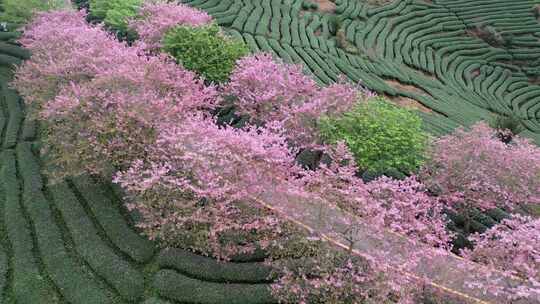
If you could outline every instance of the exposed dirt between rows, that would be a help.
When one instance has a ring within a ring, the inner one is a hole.
[[[427,93],[423,90],[413,85],[404,84],[400,82],[395,80],[390,80],[388,79],[384,81],[389,85],[394,88],[402,91],[406,91],[414,93],[421,95],[427,95]]]
[[[468,36],[480,39],[480,40],[484,40],[484,38],[482,36],[482,32],[477,29],[473,28],[467,28],[465,31]]]
[[[480,69],[478,68],[475,69],[470,72],[472,73],[470,73],[473,78],[474,78],[478,77],[481,73]]]
[[[421,111],[427,113],[433,113],[433,111],[418,101],[414,99],[408,97],[402,96],[387,96],[387,98],[396,104],[403,107],[413,108]],[[392,87],[400,91],[410,92],[415,93],[421,95],[427,95],[426,92],[414,86],[401,83],[395,80],[385,80],[386,83]]]
[[[491,46],[495,48],[505,48],[505,45],[508,41],[497,33],[497,35],[492,34],[489,32],[484,28],[474,27],[470,27],[465,30],[466,34],[470,37],[476,38],[481,40]]]
[[[322,12],[333,13],[335,12],[336,7],[335,3],[332,2],[328,0],[312,0],[313,2],[318,4],[319,8],[318,7],[318,11]]]
[[[421,111],[425,113],[433,113],[433,111],[423,105],[418,101],[414,99],[402,96],[386,96],[390,101],[396,104],[401,107],[408,108],[410,108]]]
[[[513,60],[515,59],[509,60],[501,60],[503,59],[494,61],[494,63],[498,63],[515,66],[518,67],[527,67],[530,65],[530,61],[528,60]]]
[[[529,83],[532,85],[540,85],[540,77],[529,77]]]

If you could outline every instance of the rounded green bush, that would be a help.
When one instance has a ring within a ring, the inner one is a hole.
[[[36,12],[45,11],[69,7],[70,6],[69,1],[63,0],[51,0],[47,1],[39,0],[1,0],[0,4],[2,11],[0,14],[0,22],[12,23],[15,24],[25,24],[31,19]]]
[[[321,118],[320,123],[321,136],[328,142],[333,143],[341,140],[345,142],[355,157],[357,163],[361,170],[366,171],[384,172],[392,168],[405,173],[413,172],[423,163],[425,150],[428,144],[428,135],[423,131],[421,118],[411,110],[397,106],[380,97],[376,97],[362,103],[357,104],[352,110],[336,118]]]
[[[134,18],[142,4],[143,0],[90,0],[90,14],[92,18],[103,21],[107,27],[117,32],[121,36],[129,35],[128,20]]]
[[[248,54],[249,50],[245,44],[241,41],[230,38],[222,33],[217,25],[213,24],[200,27],[178,26],[167,31],[163,39],[163,50],[171,55],[181,64],[186,68],[196,72],[207,80],[218,83],[227,81],[235,65],[236,60]]]

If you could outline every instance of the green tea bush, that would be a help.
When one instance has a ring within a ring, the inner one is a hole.
[[[316,3],[307,0],[302,3],[302,8],[306,10],[317,10],[319,7],[320,6]]]
[[[46,1],[40,0],[2,0],[0,3],[2,10],[0,14],[0,22],[4,22],[16,24],[23,24],[29,21],[33,16],[37,12],[41,11],[45,11],[69,7],[69,1],[63,0],[50,0]]]
[[[320,123],[321,136],[327,141],[333,143],[343,140],[354,155],[360,170],[383,172],[392,168],[405,173],[413,172],[422,164],[424,157],[424,152],[428,144],[428,135],[422,131],[422,123],[421,118],[410,110],[396,106],[382,98],[376,97],[365,102],[357,104],[352,110],[337,118],[321,118]]]
[[[213,24],[199,27],[183,26],[178,26],[167,31],[163,39],[163,50],[171,55],[181,64],[186,68],[196,72],[208,81],[220,83],[227,81],[235,65],[236,60],[248,54],[249,50],[243,42],[230,38],[221,33],[219,27]]]

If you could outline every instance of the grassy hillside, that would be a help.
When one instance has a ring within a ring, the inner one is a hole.
[[[523,133],[540,143],[540,23],[533,10],[535,4],[530,0],[402,0],[397,1],[325,0],[312,1],[294,0],[182,0],[187,4],[207,11],[233,35],[242,38],[254,52],[259,50],[271,52],[289,62],[301,63],[321,83],[330,83],[343,74],[353,81],[359,81],[371,89],[389,96],[398,103],[417,107],[424,117],[427,129],[434,134],[444,134],[458,125],[469,125],[480,119],[489,119],[492,113],[507,114],[513,113],[521,118],[527,130]],[[385,4],[371,4],[377,2],[390,2]]]

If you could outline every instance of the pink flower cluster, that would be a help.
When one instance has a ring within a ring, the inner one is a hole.
[[[459,129],[452,134],[440,138],[435,141],[427,161],[421,171],[421,180],[436,193],[446,208],[451,208],[465,216],[466,226],[471,209],[487,210],[497,207],[512,211],[521,206],[538,206],[540,202],[540,148],[517,135],[509,145],[501,141],[496,132],[484,123],[478,123],[469,130]],[[540,265],[539,221],[514,214],[510,220],[506,220],[481,234],[475,234],[470,238],[475,247],[471,250],[463,250],[463,258],[489,266],[475,274],[476,279],[468,283],[470,287],[487,290],[505,297],[510,301],[520,298],[538,299],[540,295],[539,269]],[[523,279],[523,283],[511,288],[502,287],[492,276],[497,270],[509,276],[517,276]]]
[[[130,57],[138,56],[134,50],[128,50],[124,44],[119,42],[111,35],[106,32],[99,26],[91,26],[85,22],[85,13],[68,10],[60,10],[51,12],[39,13],[26,28],[20,42],[26,48],[32,52],[32,58],[24,62],[17,70],[13,85],[25,99],[29,103],[34,104],[38,107],[56,96],[62,86],[75,82],[87,81],[103,70],[113,67]]]
[[[158,50],[161,46],[161,40],[165,33],[173,27],[180,25],[196,27],[210,23],[212,19],[206,12],[186,6],[186,5],[175,3],[169,3],[165,1],[147,1],[140,9],[137,17],[130,21],[129,26],[136,31],[140,39],[138,42],[144,50],[153,51]]]
[[[131,168],[117,174],[116,180],[130,194],[132,199],[145,218],[142,228],[152,238],[159,238],[169,244],[176,244],[179,233],[197,230],[201,237],[199,241],[188,243],[191,249],[225,259],[235,254],[251,252],[257,247],[266,248],[272,239],[276,238],[280,232],[277,218],[253,204],[248,203],[252,197],[264,192],[279,181],[289,177],[294,158],[283,137],[268,129],[251,127],[246,129],[235,129],[231,127],[218,127],[213,120],[195,116],[186,118],[181,124],[162,125],[156,145],[148,146],[149,161],[136,161]],[[224,242],[231,235],[241,235],[250,242],[235,244]]]
[[[138,161],[129,169],[118,174],[116,180],[130,193],[132,201],[137,202],[133,207],[139,209],[146,219],[141,227],[152,238],[158,238],[169,244],[177,244],[177,235],[193,226],[206,228],[203,244],[191,244],[190,248],[225,259],[238,252],[246,252],[255,248],[252,243],[241,246],[223,246],[223,233],[237,232],[246,229],[255,235],[259,247],[273,242],[277,236],[269,231],[278,232],[277,220],[272,218],[272,228],[245,223],[249,220],[267,224],[268,214],[257,212],[249,217],[243,216],[243,209],[236,206],[263,194],[270,189],[334,203],[353,212],[381,230],[390,229],[420,241],[443,248],[448,248],[451,235],[445,229],[446,219],[442,213],[442,208],[429,198],[414,178],[401,182],[383,178],[367,185],[355,176],[356,168],[352,157],[343,143],[328,151],[334,161],[314,171],[301,169],[294,162],[295,152],[288,147],[285,137],[281,136],[282,130],[276,130],[270,125],[265,128],[249,126],[245,129],[235,129],[231,127],[218,127],[213,121],[196,116],[185,118],[182,124],[162,125],[156,144],[148,147],[144,154],[150,156],[144,161]],[[262,208],[256,204],[248,204],[251,211]],[[186,215],[187,210],[197,211],[197,217],[193,214]],[[207,202],[198,210],[201,199]],[[178,230],[171,233],[171,226]]]
[[[443,212],[443,206],[438,199],[428,195],[424,186],[413,176],[401,181],[392,179],[387,177],[382,177],[374,181],[367,184],[367,190],[369,194],[368,206],[373,205],[378,207],[369,206],[365,212],[369,218],[380,218],[383,222],[385,227],[389,228],[393,231],[430,245],[447,250],[451,249],[451,242],[454,235],[446,229],[447,219]]]
[[[285,119],[288,110],[298,105],[302,104],[314,96],[317,87],[314,81],[303,73],[303,67],[300,65],[288,65],[278,62],[273,59],[271,54],[265,53],[250,56],[243,58],[238,61],[235,69],[231,75],[230,81],[225,90],[225,92],[239,99],[236,104],[241,112],[248,114],[255,120],[259,120],[270,121],[275,120],[279,121]]]
[[[499,224],[491,228],[484,233],[472,235],[469,239],[475,244],[472,250],[466,249],[462,251],[462,255],[467,259],[492,267],[494,266],[508,275],[519,277],[527,282],[528,286],[524,284],[516,287],[506,288],[502,289],[496,284],[478,284],[478,282],[469,282],[472,286],[484,289],[490,289],[505,296],[511,300],[524,299],[539,300],[540,298],[540,219],[534,219],[527,216],[513,215],[512,218],[504,220]],[[490,270],[486,269],[484,273],[478,273],[479,277],[483,276],[489,278],[490,274]]]
[[[48,103],[41,113],[43,117],[54,123],[50,125],[50,135],[47,139],[48,143],[63,152],[57,159],[57,163],[62,164],[67,174],[76,174],[73,170],[77,168],[97,174],[105,174],[108,166],[114,169],[126,168],[134,160],[144,155],[147,146],[155,144],[159,125],[171,121],[179,123],[188,112],[212,109],[218,99],[214,87],[206,87],[193,73],[178,67],[173,61],[163,57],[141,57],[119,64],[110,70],[96,75],[92,80],[82,84],[74,84],[64,87],[54,100]],[[86,159],[83,163],[73,158],[71,167],[70,155]],[[69,142],[65,140],[66,131],[72,135]],[[80,128],[77,133],[74,128]]]
[[[450,249],[453,235],[446,230],[447,219],[443,212],[443,206],[439,200],[428,195],[423,185],[413,176],[402,181],[394,180],[384,176],[372,182],[366,184],[355,174],[358,170],[354,162],[354,158],[342,141],[337,146],[326,150],[332,161],[329,165],[323,163],[316,171],[303,171],[303,177],[298,181],[304,185],[300,188],[304,192],[299,194],[318,200],[335,203],[341,208],[347,210],[360,217],[368,224],[381,230],[388,229],[406,236],[414,240],[445,249]]]
[[[125,168],[135,159],[142,156],[147,146],[155,142],[158,124],[172,121],[179,122],[185,114],[195,111],[212,109],[218,101],[215,87],[207,87],[191,72],[181,68],[165,55],[147,56],[137,48],[130,47],[115,40],[101,28],[88,25],[84,19],[84,13],[61,11],[41,14],[29,27],[22,41],[35,53],[17,72],[15,85],[30,103],[39,102],[39,115],[47,120],[48,135],[45,140],[51,150],[51,160],[64,169],[62,175],[79,174],[86,171],[110,176],[115,169]],[[35,83],[45,84],[36,92]]]
[[[472,208],[487,210],[495,207],[510,208],[527,204],[540,204],[540,148],[522,138],[516,137],[512,144],[505,144],[496,137],[494,130],[483,123],[478,123],[469,132],[459,128],[452,134],[436,140],[427,162],[421,173],[422,181],[431,188],[438,190],[440,197],[447,206],[462,211]]]
[[[336,202],[342,207],[347,207],[360,205],[364,203],[364,199],[367,194],[366,192],[365,185],[361,179],[356,176],[357,167],[355,164],[353,156],[343,142],[340,142],[334,147],[325,146],[324,152],[329,156],[330,161],[323,161],[316,170],[304,170],[302,176],[298,181],[302,184],[299,188],[305,190],[304,196],[330,202]]]
[[[302,65],[290,65],[274,60],[270,54],[260,53],[239,60],[224,91],[237,99],[236,104],[240,113],[249,115],[252,122],[257,124],[275,121],[282,123],[292,141],[299,146],[308,146],[317,143],[317,120],[323,115],[336,115],[342,113],[351,108],[353,104],[359,101],[362,97],[371,96],[371,94],[345,82],[338,83],[322,88],[317,85],[314,80],[304,74]]]

